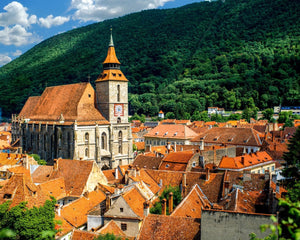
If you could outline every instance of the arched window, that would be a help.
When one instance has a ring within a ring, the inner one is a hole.
[[[119,131],[118,136],[119,147],[118,150],[119,153],[122,154],[122,131]]]
[[[85,157],[87,157],[88,159],[89,155],[89,133],[85,133]]]
[[[101,149],[103,149],[107,150],[107,137],[106,133],[103,132],[101,136]]]
[[[117,85],[117,102],[120,102],[120,85]]]
[[[89,134],[87,133],[85,133],[85,145],[88,145],[89,143]]]
[[[87,157],[88,159],[89,155],[89,149],[87,148],[85,148],[85,157]]]

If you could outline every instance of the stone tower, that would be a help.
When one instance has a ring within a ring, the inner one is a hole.
[[[120,63],[116,55],[113,41],[112,34],[111,35],[107,56],[103,64],[103,71],[95,82],[96,84],[97,106],[103,115],[111,124],[118,123],[128,123],[128,81],[120,69]]]

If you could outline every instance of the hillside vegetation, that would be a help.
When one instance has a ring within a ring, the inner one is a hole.
[[[300,5],[298,0],[226,0],[226,2],[219,1],[197,3],[174,9],[144,11],[80,28],[50,38],[42,42],[10,63],[0,68],[0,106],[6,116],[19,112],[28,97],[34,95],[40,95],[46,86],[58,85],[86,81],[89,75],[92,83],[102,71],[102,62],[106,57],[109,40],[109,27],[113,27],[114,41],[117,55],[122,64],[122,70],[129,80],[129,97],[131,113],[154,115],[161,109],[165,112],[172,112],[178,119],[187,114],[191,115],[196,111],[202,111],[209,106],[217,106],[226,108],[226,110],[239,109],[256,106],[262,109],[276,105],[300,105],[300,99],[300,53]]]

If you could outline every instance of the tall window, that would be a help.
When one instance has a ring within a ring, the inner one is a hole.
[[[122,131],[119,131],[118,138],[119,146],[118,150],[119,148],[119,153],[122,154]]]
[[[85,133],[85,157],[89,157],[89,134],[87,133]]]
[[[120,102],[120,85],[117,85],[117,102]]]
[[[103,132],[101,136],[101,149],[103,149],[107,150],[107,137],[106,133]]]

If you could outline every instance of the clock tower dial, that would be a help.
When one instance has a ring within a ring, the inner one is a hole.
[[[114,116],[124,116],[124,105],[122,104],[114,104]]]

